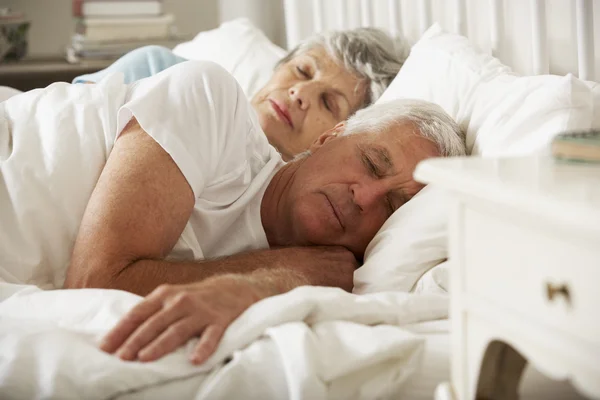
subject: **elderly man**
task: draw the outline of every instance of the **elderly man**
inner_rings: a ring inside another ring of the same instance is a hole
[[[45,89],[25,93],[0,104],[0,278],[12,282],[71,288],[94,287],[121,289],[144,295],[149,294],[104,340],[103,349],[126,359],[154,360],[195,336],[202,335],[192,361],[203,362],[214,350],[227,325],[254,302],[301,285],[325,285],[351,289],[353,272],[368,243],[387,218],[422,187],[411,178],[416,163],[429,157],[464,154],[463,140],[455,123],[438,106],[416,101],[398,101],[368,108],[321,135],[306,153],[286,165],[268,142],[242,90],[228,73],[213,63],[187,61],[128,87],[117,75],[97,85],[55,84]]]
[[[282,155],[285,161],[306,150],[319,135],[347,118],[356,111],[375,102],[396,75],[411,49],[405,40],[398,38],[394,40],[382,30],[374,28],[358,28],[350,30],[326,32],[314,35],[304,40],[279,62],[270,79],[257,93],[253,93],[251,103],[258,116],[263,131],[271,143]],[[123,72],[126,83],[131,83],[187,60],[174,54],[169,49],[158,46],[146,46],[130,52],[102,71],[76,78],[73,82],[97,82],[110,73]]]

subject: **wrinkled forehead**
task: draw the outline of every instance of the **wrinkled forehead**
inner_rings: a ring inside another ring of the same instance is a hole
[[[300,50],[292,55],[287,62],[293,62],[300,59],[312,62],[320,71],[334,75],[342,73],[348,77],[360,81],[362,78],[346,67],[343,62],[334,55],[329,52],[321,45],[317,44]]]
[[[357,121],[355,117],[350,118],[347,123],[347,127],[344,132],[344,136],[354,137],[359,141],[365,144],[379,144],[392,145],[416,139],[420,137],[417,125],[411,120],[406,119],[390,121],[386,115],[372,115],[367,118],[361,118]],[[377,107],[376,105],[370,107]]]
[[[354,137],[356,145],[364,149],[369,148],[374,149],[379,153],[385,152],[390,160],[396,159],[400,158],[404,160],[409,159],[414,162],[426,158],[439,156],[439,150],[437,144],[420,134],[419,130],[415,123],[409,120],[404,120],[386,124],[382,127],[374,126],[370,127],[366,126],[347,136]],[[379,122],[375,120],[371,123],[375,125]]]

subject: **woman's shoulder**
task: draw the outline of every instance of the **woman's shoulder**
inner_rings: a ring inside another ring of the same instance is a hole
[[[232,89],[236,86],[239,86],[235,78],[224,68],[215,62],[203,60],[189,60],[175,65],[167,70],[176,75],[187,79],[198,80],[206,85],[212,82],[220,86],[224,86]]]

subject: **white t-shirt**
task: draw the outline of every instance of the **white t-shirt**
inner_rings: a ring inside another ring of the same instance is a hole
[[[85,208],[118,134],[134,114],[143,129],[169,153],[189,183],[196,197],[196,203],[190,218],[169,259],[205,259],[238,253],[247,250],[268,247],[260,216],[260,204],[268,182],[283,163],[278,153],[268,142],[249,103],[234,78],[218,65],[209,62],[191,61],[177,65],[158,74],[128,86],[124,84],[120,74],[111,75],[96,85],[73,85],[58,83],[19,95],[0,104],[0,280],[17,283],[33,283],[45,288],[62,287],[74,243]]]

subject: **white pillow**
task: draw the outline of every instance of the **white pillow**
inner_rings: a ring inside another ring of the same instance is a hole
[[[597,84],[584,82],[570,75],[562,77],[551,75],[519,77],[494,57],[476,50],[465,37],[445,32],[435,23],[413,47],[409,56],[399,73],[378,102],[383,102],[398,98],[415,98],[437,103],[458,122],[467,135],[467,151],[475,155],[490,156],[523,154],[546,148],[551,137],[562,131],[600,127],[600,105]],[[414,290],[419,278],[431,268],[447,258],[447,196],[428,187],[424,189],[395,213],[383,226],[367,248],[364,265],[354,273],[355,293],[367,293],[386,290]]]
[[[176,55],[193,60],[209,60],[219,64],[234,76],[244,91],[247,97],[251,98],[259,89],[267,83],[277,62],[286,55],[286,51],[272,43],[261,30],[257,28],[246,18],[242,18],[223,23],[216,29],[200,32],[193,40],[178,45],[172,50]]]
[[[413,47],[409,56],[399,73],[379,101],[385,101],[397,98],[416,98],[439,104],[467,133],[467,152],[479,155],[521,154],[545,147],[553,135],[565,130],[588,129],[592,126],[594,105],[592,88],[596,83],[582,81],[569,74],[563,77],[551,75],[529,76],[518,76],[497,59],[474,48],[466,38],[456,34],[446,33],[436,22]]]
[[[563,131],[591,129],[594,107],[592,90],[587,84],[570,74],[562,77],[550,75],[519,77],[508,75],[500,75],[489,81],[481,82],[474,95],[474,105],[467,131],[467,144],[472,153],[483,156],[521,155],[548,148],[548,144],[555,135]]]
[[[16,89],[10,87],[4,86],[0,86],[0,102],[2,102],[14,96],[14,95],[22,93],[22,92]]]
[[[472,94],[481,81],[500,74],[510,74],[510,69],[491,56],[478,52],[471,44],[468,39],[459,35],[445,33],[441,27],[436,23],[424,33],[421,39],[413,46],[409,55],[398,74],[378,101],[382,102],[400,98],[412,98],[425,100],[438,104],[463,127],[467,125],[474,106]]]
[[[355,271],[353,292],[360,294],[391,290],[411,291],[417,281],[426,271],[439,263],[447,257],[446,230],[447,230],[446,217],[448,213],[448,204],[444,190],[431,186],[427,186],[393,214],[385,223],[369,244],[365,252],[365,263]]]

